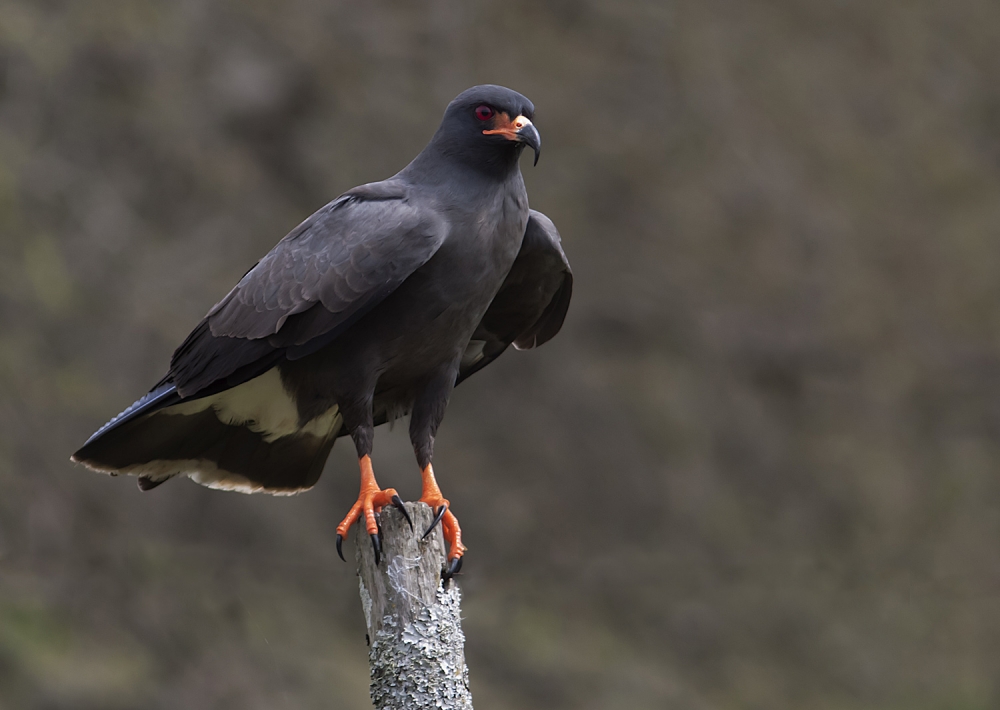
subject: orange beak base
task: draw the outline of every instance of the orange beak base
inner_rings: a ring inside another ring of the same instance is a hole
[[[494,128],[482,131],[484,135],[500,135],[510,140],[526,143],[534,150],[535,156],[534,162],[536,165],[540,154],[540,136],[537,130],[529,119],[522,115],[517,116],[512,121],[507,113],[499,112],[495,118]]]

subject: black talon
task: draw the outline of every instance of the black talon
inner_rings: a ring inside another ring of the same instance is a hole
[[[433,530],[440,521],[447,510],[448,505],[442,505],[438,510],[435,517],[430,526],[423,535],[421,539],[425,539]]]
[[[381,555],[381,549],[380,536],[376,533],[370,535],[374,551],[375,561],[376,566],[380,565]]]
[[[450,580],[453,576],[459,572],[462,566],[462,556],[451,560],[442,576],[445,581]]]
[[[336,547],[338,554],[342,560],[346,562],[346,560],[343,555],[342,548],[343,536],[338,533],[336,537]]]
[[[412,521],[402,500],[398,494],[392,496],[391,502],[393,506],[401,512],[407,521],[412,532],[414,530]]]

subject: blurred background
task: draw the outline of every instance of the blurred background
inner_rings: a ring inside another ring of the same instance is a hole
[[[239,496],[180,480],[143,495],[131,479],[111,479],[72,465],[67,457],[94,430],[162,376],[174,346],[259,257],[300,220],[347,188],[396,173],[425,145],[451,97],[474,83],[503,83],[533,99],[545,150],[537,169],[523,164],[531,202],[559,225],[576,274],[574,301],[561,336],[537,351],[509,353],[457,390],[438,440],[436,467],[471,547],[462,579],[468,659],[477,709],[975,709],[1000,707],[1000,6],[988,1],[535,0],[351,3],[326,0],[0,0],[0,708],[43,710],[370,708],[364,628],[354,569],[336,559],[333,531],[358,489],[353,448],[342,439],[315,490],[295,498]],[[375,458],[380,481],[415,499],[420,481],[403,426],[377,432]]]

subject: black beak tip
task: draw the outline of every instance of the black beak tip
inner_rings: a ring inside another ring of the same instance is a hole
[[[540,150],[541,140],[540,135],[533,124],[529,124],[518,130],[518,135],[523,143],[532,148],[534,152],[534,161],[533,165],[537,165],[540,154]]]

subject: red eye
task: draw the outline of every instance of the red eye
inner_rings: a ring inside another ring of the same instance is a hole
[[[481,121],[485,121],[491,118],[494,114],[494,110],[489,106],[485,105],[481,105],[476,108],[475,113],[476,117]]]

